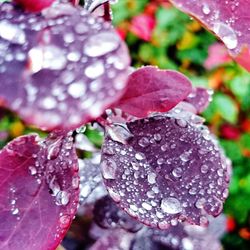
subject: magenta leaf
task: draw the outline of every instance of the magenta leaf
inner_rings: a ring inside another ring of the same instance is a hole
[[[118,207],[114,201],[108,196],[104,196],[95,203],[94,211],[93,211],[95,223],[96,222],[100,227],[105,228],[121,228],[127,231],[132,232],[136,232],[142,228],[142,224],[138,222]]]
[[[37,12],[38,12],[44,9],[45,8],[49,7],[55,0],[14,0],[13,2],[17,3],[19,5],[23,8],[28,11]]]
[[[131,132],[126,141],[117,140],[118,136],[114,137],[112,133],[107,134],[102,150],[101,168],[104,182],[110,195],[118,205],[133,217],[137,218],[141,222],[152,227],[163,229],[167,228],[170,224],[178,221],[186,221],[192,224],[207,226],[208,222],[206,214],[217,216],[221,213],[224,200],[228,197],[229,165],[223,153],[215,140],[206,127],[201,124],[199,119],[193,114],[188,114],[177,109],[169,113],[127,123],[126,133]]]
[[[67,129],[75,128],[101,115],[103,111],[123,94],[127,79],[129,62],[129,58],[126,47],[110,24],[92,16],[80,7],[75,7],[69,3],[62,3],[43,10],[42,14],[26,13],[9,3],[0,3],[0,10],[0,100],[5,106],[15,111],[27,122],[48,130],[59,128]]]
[[[41,141],[36,134],[19,137],[8,144],[0,153],[0,218],[0,249],[13,250],[20,249],[31,250],[35,249],[42,250],[54,250],[63,238],[76,212],[79,197],[78,180],[78,170],[77,157],[73,148],[72,137],[59,133],[50,135],[45,141]]]
[[[151,112],[165,112],[171,109],[175,106],[181,101],[186,98],[191,91],[191,84],[189,80],[183,75],[175,71],[169,70],[160,70],[156,67],[151,66],[147,66],[139,69],[132,73],[129,78],[128,83],[127,90],[123,96],[115,106],[130,114],[140,118],[144,118]]]
[[[200,0],[170,0],[176,7],[189,14],[193,16],[203,23],[203,25],[217,35],[224,43],[232,57],[233,57],[244,67],[250,72],[249,53],[250,55],[250,35],[249,31],[250,21],[250,15],[248,10],[250,6],[250,2],[243,0],[234,1],[222,0],[218,1],[210,0],[198,1]]]
[[[192,92],[190,93],[184,101],[189,103],[193,105],[196,110],[196,113],[202,113],[208,106],[212,98],[213,91],[202,87],[195,87],[197,88],[193,88]]]

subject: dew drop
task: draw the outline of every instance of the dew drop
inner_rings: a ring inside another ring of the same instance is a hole
[[[182,174],[183,170],[179,167],[177,167],[173,169],[172,173],[174,177],[179,178],[183,175]]]
[[[141,147],[145,147],[149,146],[150,143],[148,139],[149,138],[143,137],[138,141],[138,143]]]
[[[100,61],[98,61],[88,66],[85,70],[85,74],[87,77],[91,79],[95,79],[101,76],[102,74],[103,76],[104,70],[104,66],[102,62]]]
[[[60,227],[64,229],[68,227],[70,225],[71,219],[69,215],[65,215],[61,216],[59,220],[60,224]]]
[[[135,156],[135,158],[139,161],[143,160],[144,158],[145,160],[145,155],[144,154],[139,152],[140,153],[136,153]]]
[[[119,44],[119,37],[116,35],[112,33],[106,32],[101,32],[99,33],[94,35],[89,38],[88,39],[85,44],[84,49],[84,53],[89,56],[92,57],[97,57],[102,56],[118,48]]]
[[[70,194],[68,192],[64,191],[59,191],[56,196],[56,204],[58,205],[62,205],[66,206],[69,202]]]
[[[163,211],[164,212],[170,214],[176,214],[181,212],[182,211],[182,207],[180,201],[178,199],[171,197],[167,198],[162,199],[161,203],[161,207]]]
[[[102,161],[101,166],[103,177],[106,179],[114,179],[116,178],[116,174],[117,166],[115,162],[116,161],[114,161],[110,159],[108,160],[106,160]]]
[[[208,165],[204,164],[201,166],[201,173],[205,174],[208,173],[209,168]]]
[[[154,173],[149,173],[147,179],[150,184],[155,184],[156,182],[156,174]]]
[[[152,206],[149,204],[145,202],[143,202],[142,205],[143,208],[149,211],[152,209]]]
[[[12,211],[13,216],[14,215],[18,215],[19,213],[19,209],[18,208],[14,208]]]
[[[33,166],[30,166],[29,169],[29,171],[31,175],[35,175],[37,173],[37,169]]]
[[[236,34],[232,28],[228,25],[220,22],[216,23],[215,22],[213,29],[216,34],[220,37],[225,44],[228,49],[234,49],[237,47],[238,43],[237,35]]]
[[[202,9],[202,10],[205,15],[209,15],[211,11],[208,5],[207,4],[203,4]]]

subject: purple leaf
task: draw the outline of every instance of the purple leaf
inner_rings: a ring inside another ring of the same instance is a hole
[[[123,94],[128,74],[129,58],[126,47],[110,24],[92,16],[80,7],[74,7],[70,3],[66,4],[62,3],[46,9],[41,14],[27,13],[15,7],[10,3],[0,3],[0,10],[0,102],[7,107],[15,111],[27,122],[48,130],[58,128],[68,129],[75,128],[84,123],[101,115],[103,111]]]
[[[232,57],[233,57],[244,67],[250,72],[249,54],[250,56],[250,35],[249,31],[250,21],[250,15],[248,10],[250,6],[250,2],[245,0],[230,1],[226,0],[215,1],[213,0],[206,0],[202,1],[196,0],[170,0],[176,7],[198,19],[206,27],[218,36],[224,43]]]
[[[0,245],[0,249],[14,250],[19,249],[31,250],[35,249],[40,250],[53,250],[60,243],[67,231],[76,212],[78,201],[79,192],[78,185],[78,170],[77,157],[72,146],[72,137],[61,134],[51,134],[45,141],[41,141],[37,135],[31,135],[19,137],[8,144],[0,153],[0,218],[0,232],[1,238]]]
[[[172,226],[165,230],[161,230],[151,229],[145,230],[144,233],[136,237],[132,245],[131,250],[138,250],[142,249],[149,250],[153,249],[156,250],[166,249],[173,250],[185,250],[189,249],[196,250],[221,250],[221,245],[217,238],[210,234],[209,234],[207,229],[198,226],[188,225],[184,225],[179,223],[175,226]]]
[[[142,224],[138,222],[118,207],[114,201],[108,196],[104,196],[99,200],[95,203],[94,211],[93,211],[95,223],[96,222],[100,227],[105,228],[121,228],[127,231],[132,232],[136,232],[142,228]]]
[[[191,104],[195,107],[196,111],[196,113],[202,113],[208,106],[212,98],[213,91],[202,87],[197,87],[192,89],[192,91],[184,101],[185,101]]]
[[[147,66],[139,69],[130,75],[128,82],[127,90],[123,96],[115,106],[130,114],[140,118],[144,118],[151,112],[165,112],[171,109],[188,96],[191,91],[191,84],[189,80],[183,75],[175,71],[167,70],[160,70],[156,67],[151,66]]]
[[[109,250],[114,249],[125,250],[129,250],[130,248],[131,241],[133,237],[133,234],[132,234],[120,229],[115,229],[117,230],[110,230],[105,233],[101,238],[97,240],[95,244],[91,247],[90,246],[90,250]]]
[[[175,223],[179,220],[199,225],[208,225],[206,213],[216,216],[221,213],[224,201],[228,195],[229,169],[225,156],[208,130],[194,114],[188,114],[177,109],[169,113],[127,123],[126,133],[131,132],[129,137],[127,133],[126,141],[118,139],[111,133],[107,134],[102,150],[102,157],[101,168],[104,181],[110,195],[121,208],[144,224],[162,229],[167,228],[170,223]],[[120,127],[120,134],[124,134]]]

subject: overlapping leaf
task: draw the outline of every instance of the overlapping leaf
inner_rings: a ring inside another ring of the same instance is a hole
[[[250,35],[249,31],[250,21],[250,15],[248,10],[250,6],[250,0],[231,0],[233,1],[223,0],[218,1],[210,0],[206,0],[202,1],[196,0],[170,0],[174,5],[183,11],[193,16],[202,22],[205,26],[219,37],[224,43],[228,49],[231,55],[243,66],[250,72],[249,54],[250,56]]]
[[[78,169],[77,157],[72,145],[72,138],[63,134],[51,134],[44,142],[40,141],[37,135],[22,136],[9,143],[0,153],[0,234],[1,238],[0,245],[0,249],[13,250],[20,249],[31,250],[35,249],[40,250],[54,250],[61,241],[70,225],[75,214],[78,203],[79,190],[78,187],[79,181],[77,173]]]
[[[114,201],[108,196],[104,196],[99,200],[95,203],[95,207],[93,213],[95,222],[100,226],[104,228],[112,229],[113,228],[121,228],[127,231],[131,232],[135,232],[139,231],[142,227],[142,224],[137,222],[136,220],[132,218],[126,213],[118,207]]]
[[[213,137],[205,126],[199,124],[200,120],[195,115],[184,112],[188,114],[186,118],[178,108],[167,115],[161,116],[161,115],[128,123],[126,133],[129,131],[130,135],[124,143],[122,140],[117,140],[118,136],[115,136],[111,133],[107,134],[102,150],[102,157],[101,168],[104,181],[109,193],[119,206],[132,216],[147,225],[163,229],[180,220],[199,225],[207,225],[208,221],[205,215],[208,214],[216,216],[221,213],[223,206],[223,202],[228,195],[229,169],[228,163]]]
[[[0,10],[0,102],[17,113],[27,122],[48,130],[59,128],[69,129],[78,127],[79,125],[99,116],[107,107],[121,96],[126,85],[129,57],[125,46],[111,26],[100,19],[96,19],[80,7],[75,7],[68,3],[62,3],[46,9],[40,14],[26,13],[9,3],[0,3]]]
[[[167,70],[160,70],[156,67],[148,66],[139,69],[132,73],[129,78],[126,92],[115,106],[130,114],[140,118],[144,118],[151,112],[165,112],[169,110],[175,106],[181,101],[186,98],[191,91],[191,84],[189,80],[183,75],[175,71]]]

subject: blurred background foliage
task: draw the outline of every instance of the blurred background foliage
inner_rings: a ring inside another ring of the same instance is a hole
[[[174,69],[180,71],[189,77],[195,86],[205,86],[214,90],[213,101],[203,114],[210,128],[220,139],[221,144],[225,150],[227,155],[233,161],[233,174],[231,182],[229,198],[226,202],[224,211],[228,217],[227,224],[227,232],[223,239],[224,249],[250,249],[250,122],[250,74],[231,60],[224,46],[211,34],[202,28],[198,22],[174,8],[165,0],[121,0],[113,6],[114,24],[121,37],[127,42],[132,58],[132,65],[138,67],[145,65],[157,65],[163,69]],[[25,126],[21,120],[13,114],[7,111],[0,110],[0,148],[4,146],[8,141],[20,135],[35,131],[45,136],[44,132],[38,131],[34,128]],[[85,133],[96,146],[100,147],[102,140],[101,135],[93,130],[86,128]]]

